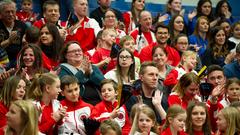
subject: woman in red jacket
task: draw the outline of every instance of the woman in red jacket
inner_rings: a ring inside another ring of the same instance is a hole
[[[175,87],[173,88],[173,92],[169,95],[168,99],[168,103],[170,107],[171,106],[174,104],[178,104],[182,106],[182,107],[186,109],[190,101],[201,101],[201,98],[198,96],[199,92],[199,88],[200,80],[198,76],[194,73],[190,72],[191,73],[187,73],[182,76]]]
[[[38,124],[40,132],[46,134],[51,135],[55,134],[57,129],[56,129],[58,122],[61,122],[66,113],[66,107],[62,107],[57,99],[58,95],[61,91],[60,86],[60,80],[58,76],[50,73],[45,73],[34,79],[30,87],[30,89],[31,93],[29,93],[29,97],[36,101],[33,102],[35,103],[38,108],[41,112],[39,120],[39,124]]]

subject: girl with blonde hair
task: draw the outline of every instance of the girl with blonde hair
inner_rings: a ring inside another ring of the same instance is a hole
[[[40,75],[39,76],[39,77],[34,79],[30,88],[31,93],[29,94],[31,99],[35,100],[35,103],[38,108],[42,112],[39,121],[39,129],[42,133],[51,135],[54,134],[54,128],[53,128],[57,123],[58,122],[65,116],[67,107],[62,107],[57,99],[60,92],[61,91],[60,86],[60,80],[58,76],[54,74],[50,73],[45,73]]]
[[[164,85],[172,87],[176,84],[177,84],[178,80],[185,74],[191,72],[195,73],[196,74],[198,73],[194,70],[196,66],[197,62],[197,53],[192,51],[184,51],[182,54],[180,63],[179,64],[175,69],[171,70],[171,72],[169,73],[164,81]]]
[[[38,130],[38,114],[37,110],[32,102],[30,101],[20,100],[16,100],[18,101],[14,101],[10,106],[8,113],[6,114],[7,120],[7,126],[4,132],[5,132],[4,135],[39,135]],[[0,133],[1,134],[2,130]]]
[[[133,123],[132,126],[130,133],[130,135],[140,135],[144,134],[153,135],[157,135],[158,133],[158,128],[155,114],[153,110],[148,106],[142,106],[136,110],[138,112],[134,112],[137,114],[134,117]]]
[[[237,134],[236,135],[240,134],[240,119],[239,110],[238,110],[234,107],[227,107],[223,109],[217,114],[217,122],[218,130],[217,135],[233,135]]]
[[[171,106],[168,110],[166,118],[166,121],[161,131],[161,135],[186,135],[186,133],[184,133],[185,123],[187,116],[186,112],[181,106],[177,105],[172,105],[174,106]]]

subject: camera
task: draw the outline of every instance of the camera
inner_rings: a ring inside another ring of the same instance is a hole
[[[113,44],[111,49],[110,56],[112,58],[116,58],[118,54],[118,53],[121,49],[121,47],[119,45],[115,44]]]
[[[210,94],[211,94],[214,87],[212,84],[208,83],[201,83],[199,87],[201,96],[203,101],[207,101],[208,98]]]

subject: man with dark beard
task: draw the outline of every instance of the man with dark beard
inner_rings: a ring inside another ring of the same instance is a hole
[[[118,21],[123,22],[123,19],[122,14],[119,10],[112,8],[111,7],[111,0],[97,0],[97,1],[99,5],[99,7],[94,10],[90,13],[90,18],[94,18],[99,24],[99,25],[102,29],[103,25],[102,23],[104,15],[107,10],[112,9],[115,13]]]

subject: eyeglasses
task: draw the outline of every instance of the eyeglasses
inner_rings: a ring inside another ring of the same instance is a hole
[[[118,57],[121,59],[129,59],[133,57],[129,55],[124,56],[122,55],[121,55]]]
[[[73,50],[67,51],[67,53],[81,53],[83,51],[80,49],[77,49]]]

